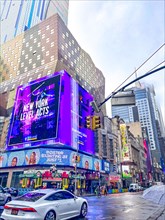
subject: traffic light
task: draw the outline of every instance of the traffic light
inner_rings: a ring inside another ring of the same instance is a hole
[[[100,117],[98,116],[93,116],[92,121],[92,130],[97,130],[95,129],[101,128],[101,124]]]
[[[85,116],[85,126],[88,130],[89,129],[91,128],[91,116],[87,116],[86,118]]]

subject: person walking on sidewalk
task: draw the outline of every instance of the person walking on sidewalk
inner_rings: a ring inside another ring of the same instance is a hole
[[[107,187],[105,184],[103,187],[103,193],[106,197],[108,193]]]
[[[98,185],[95,190],[96,195],[97,197],[101,197],[101,189],[100,185]]]

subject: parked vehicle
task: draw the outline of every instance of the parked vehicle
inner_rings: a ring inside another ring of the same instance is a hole
[[[16,188],[12,187],[9,188],[7,187],[4,188],[5,192],[6,192],[10,194],[12,195],[10,196],[18,196],[18,190]]]
[[[154,185],[160,185],[158,186],[163,185],[165,184],[162,182],[154,182]]]
[[[139,190],[139,185],[136,183],[131,183],[129,187],[129,191],[132,192],[138,192]]]
[[[11,195],[10,194],[5,192],[2,186],[0,186],[0,206],[4,206],[8,201],[9,203],[12,199]]]
[[[5,220],[9,219],[12,220],[19,220],[17,219],[26,220],[31,220],[29,219],[38,220],[56,220],[69,219],[77,216],[84,217],[87,215],[88,205],[87,200],[83,198],[75,196],[75,195],[70,192],[66,190],[56,189],[41,189],[33,191],[32,191],[25,194],[21,196],[10,202],[4,206],[4,210],[1,217]]]
[[[139,191],[143,191],[144,189],[145,188],[139,185]]]

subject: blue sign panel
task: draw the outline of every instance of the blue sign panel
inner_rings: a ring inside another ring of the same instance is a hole
[[[0,157],[0,167],[16,167],[34,165],[50,165],[54,164],[64,166],[75,166],[75,157],[77,153],[76,152],[69,149],[48,148],[34,148],[32,149],[27,150],[23,150],[17,151],[19,150],[3,153]],[[77,154],[80,156],[80,162],[76,164],[78,168],[82,168],[88,170],[99,171],[103,171],[109,172],[109,163],[93,157],[80,153]]]

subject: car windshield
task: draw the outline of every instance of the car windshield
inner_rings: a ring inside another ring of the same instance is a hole
[[[28,193],[27,193],[23,195],[22,196],[15,199],[15,200],[20,201],[25,201],[34,202],[38,200],[45,195],[47,194],[44,193],[30,192]]]

